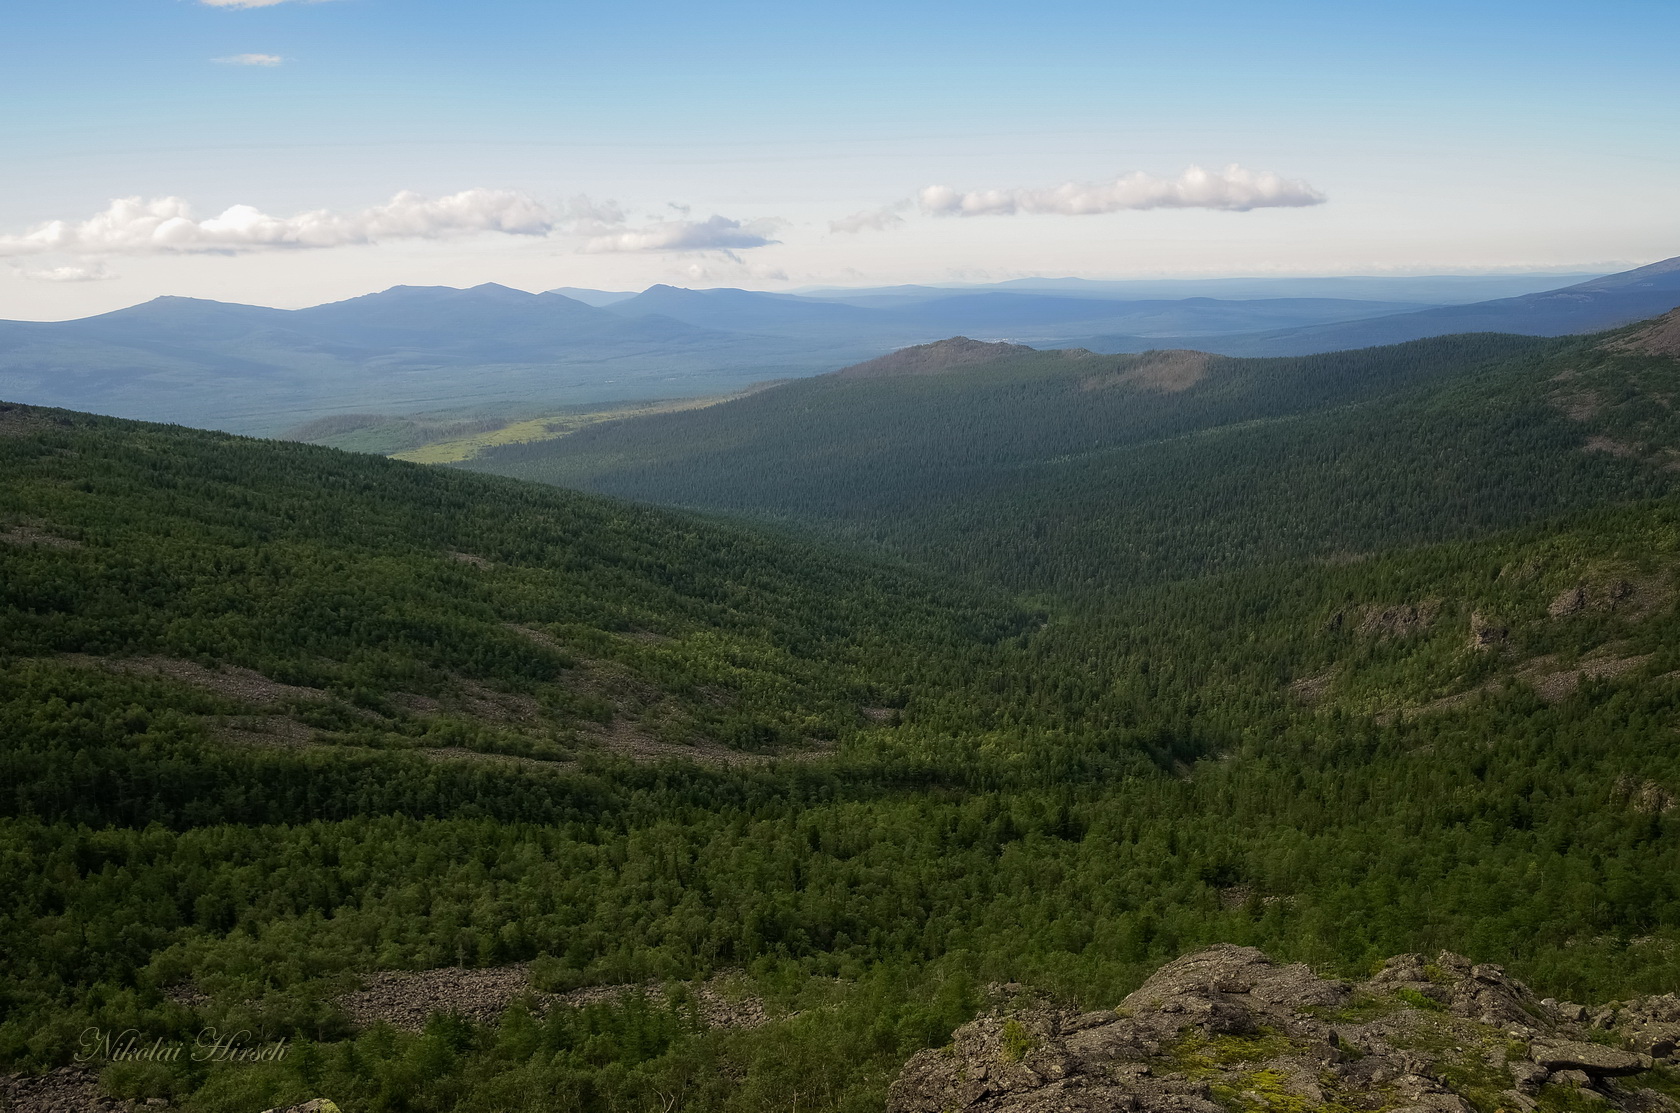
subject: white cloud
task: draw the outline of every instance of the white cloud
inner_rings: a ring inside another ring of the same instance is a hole
[[[658,221],[640,228],[596,229],[581,250],[592,253],[712,251],[728,252],[771,245],[780,242],[768,237],[774,229],[774,222],[764,220],[744,222],[715,215],[704,221]]]
[[[145,255],[149,254],[238,253],[276,249],[325,248],[402,238],[437,239],[484,232],[544,236],[554,227],[554,216],[526,195],[511,191],[472,189],[433,200],[404,190],[387,202],[352,214],[318,210],[280,219],[246,205],[235,205],[214,218],[194,219],[187,202],[175,196],[147,201],[137,197],[113,200],[106,210],[83,222],[53,221],[22,235],[0,236],[0,257],[50,253]]]
[[[922,212],[932,215],[1012,215],[1019,212],[1040,214],[1085,215],[1160,208],[1203,208],[1241,212],[1264,207],[1301,207],[1324,203],[1326,197],[1302,180],[1287,180],[1270,171],[1254,172],[1233,164],[1217,174],[1192,165],[1176,179],[1163,179],[1139,172],[1102,183],[1067,183],[1052,189],[1011,189],[962,192],[947,186],[928,186],[917,195]]]
[[[705,262],[692,262],[678,272],[685,280],[694,282],[711,281],[738,281],[744,279],[759,281],[786,282],[789,278],[787,272],[779,267],[760,264],[747,264],[731,256],[727,263]]]
[[[222,8],[254,8],[272,6],[288,1],[286,0],[200,0],[204,5]],[[304,2],[320,2],[320,0],[304,0]]]
[[[18,268],[19,275],[28,280],[58,283],[74,283],[100,281],[114,279],[119,276],[108,269],[103,262],[94,262],[87,265],[67,265],[51,268],[36,269]]]
[[[905,223],[899,213],[910,206],[908,201],[902,201],[876,209],[858,212],[829,223],[830,232],[854,234],[866,229],[878,231],[884,231]]]
[[[280,55],[261,53],[246,53],[216,58],[212,60],[217,64],[239,66],[276,67],[282,64],[284,60]]]
[[[597,202],[584,193],[573,197],[564,207],[563,218],[576,224],[581,228],[587,228],[602,232],[625,223],[626,215],[618,203],[610,199]]]

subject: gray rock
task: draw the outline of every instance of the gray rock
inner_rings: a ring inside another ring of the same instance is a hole
[[[1507,1063],[1507,1067],[1510,1072],[1517,1089],[1522,1092],[1532,1093],[1542,1084],[1546,1082],[1550,1073],[1547,1068],[1535,1062],[1524,1060],[1518,1060]]]
[[[1650,1057],[1637,1055],[1621,1049],[1586,1042],[1536,1040],[1530,1050],[1530,1058],[1536,1063],[1553,1072],[1582,1071],[1594,1077],[1636,1074],[1651,1067]]]
[[[1359,987],[1319,976],[1304,965],[1276,965],[1255,948],[1221,945],[1184,956],[1160,968],[1114,1010],[1079,1011],[1016,985],[997,1009],[957,1029],[948,1048],[917,1053],[889,1087],[887,1113],[1221,1113],[1213,1094],[1236,1095],[1239,1104],[1256,1108],[1337,1106],[1416,1113],[1474,1113],[1465,1096],[1444,1081],[1503,1065],[1513,1086],[1505,1095],[1511,1113],[1534,1113],[1534,1095],[1548,1082],[1576,1084],[1583,1099],[1623,1113],[1680,1113],[1660,1100],[1599,1080],[1647,1068],[1651,1059],[1584,1040],[1586,1029],[1546,1007],[1501,968],[1445,952],[1429,963],[1417,954],[1397,956]],[[1653,1032],[1672,1011],[1680,1025],[1680,1001],[1625,1005],[1620,1015]],[[1513,1040],[1527,1041],[1532,1059],[1507,1062]],[[1441,1001],[1447,1009],[1420,1007],[1414,992]]]

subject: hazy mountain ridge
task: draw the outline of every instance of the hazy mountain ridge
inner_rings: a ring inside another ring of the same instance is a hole
[[[834,297],[656,286],[633,296],[578,290],[595,305],[556,293],[531,294],[491,284],[472,288],[404,287],[298,311],[170,297],[75,322],[0,322],[0,393],[31,402],[270,434],[333,413],[400,413],[475,407],[484,410],[728,393],[757,381],[813,374],[957,333],[989,340],[1118,351],[1192,347],[1236,355],[1324,350],[1476,328],[1547,334],[1588,329],[1673,308],[1672,274],[1657,267],[1501,303],[1448,306],[1411,314],[1407,291],[1463,289],[1443,280],[1275,280],[1279,291],[1315,296],[1269,297],[1261,280],[1220,280],[1187,288],[1244,297],[1160,297],[1181,290],[1168,284],[1021,282],[976,289],[921,288]],[[1325,297],[1343,291],[1397,300]]]
[[[472,405],[515,406],[717,393],[808,368],[811,357],[783,342],[758,342],[744,350],[739,338],[653,314],[631,321],[556,295],[485,286],[470,289],[404,288],[293,312],[170,297],[79,322],[0,322],[0,389],[10,396],[132,416],[269,434],[333,412],[425,410]]]
[[[1554,336],[1600,331],[1662,314],[1680,305],[1680,259],[1676,257],[1623,273],[1596,278],[1561,289],[1464,305],[1444,306],[1368,320],[1274,331],[1252,336],[1219,338],[1206,346],[1230,355],[1292,355],[1395,343],[1458,332],[1507,332],[1525,335]],[[1139,342],[1133,336],[1091,339],[1090,347],[1132,346]]]

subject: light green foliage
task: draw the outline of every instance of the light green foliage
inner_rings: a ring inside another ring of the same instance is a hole
[[[1345,1004],[1333,1007],[1325,1006],[1314,1006],[1307,1009],[1308,1013],[1328,1022],[1356,1024],[1363,1023],[1389,1015],[1396,1011],[1400,1006],[1393,998],[1356,992]]]
[[[1394,996],[1401,1001],[1413,1007],[1435,1012],[1445,1011],[1446,1005],[1408,986],[1401,986],[1394,991]]]
[[[1511,1087],[1511,1078],[1504,1065],[1505,1036],[1496,1028],[1485,1025],[1461,1023],[1451,1027],[1438,1025],[1416,1027],[1407,1039],[1393,1039],[1395,1046],[1410,1048],[1428,1057],[1432,1076],[1440,1079],[1481,1113],[1498,1113],[1509,1108],[1509,1101],[1502,1095]]]
[[[1284,1035],[1268,1030],[1253,1036],[1222,1035],[1211,1037],[1191,1028],[1177,1041],[1164,1049],[1175,1068],[1192,1077],[1206,1077],[1221,1068],[1250,1063],[1257,1063],[1293,1053],[1300,1049]]]
[[[1335,1101],[1315,1102],[1291,1090],[1286,1075],[1280,1070],[1267,1068],[1210,1086],[1210,1093],[1219,1104],[1238,1113],[1348,1113],[1350,1107]]]
[[[1001,1033],[1002,1054],[1007,1061],[1015,1062],[1020,1060],[1037,1046],[1038,1042],[1026,1028],[1014,1017],[1005,1020]]]

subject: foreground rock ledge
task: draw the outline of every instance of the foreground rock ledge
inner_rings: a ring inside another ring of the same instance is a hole
[[[1081,1013],[1034,998],[1019,986],[1004,987],[1006,1004],[957,1030],[949,1047],[916,1054],[890,1087],[888,1113],[1496,1113],[1575,1113],[1588,1110],[1680,1113],[1680,1074],[1668,1071],[1680,1033],[1680,1002],[1671,994],[1589,1012],[1579,1006],[1539,999],[1500,969],[1445,952],[1431,962],[1414,953],[1393,958],[1369,981],[1354,984],[1319,977],[1306,965],[1277,966],[1255,948],[1222,945],[1180,958],[1162,968],[1115,1010]]]

